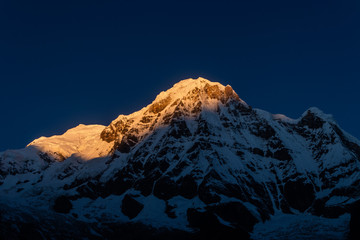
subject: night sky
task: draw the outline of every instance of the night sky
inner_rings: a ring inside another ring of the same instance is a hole
[[[209,1],[182,0],[176,1],[38,1],[12,1],[0,1],[0,129],[1,133],[0,150],[22,148],[35,138],[63,133],[67,129],[82,123],[87,124],[97,123],[107,125],[120,114],[129,114],[149,104],[157,94],[183,79],[202,77],[225,84],[230,84],[243,100],[253,107],[297,118],[309,107],[316,106],[335,117],[342,128],[359,138],[360,128],[359,90],[360,86],[360,1]]]

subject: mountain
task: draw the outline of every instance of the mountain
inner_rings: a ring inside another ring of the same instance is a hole
[[[67,238],[112,239],[120,236],[125,239],[166,239],[170,237],[177,239],[223,238],[230,239],[232,235],[241,239],[256,238],[261,236],[254,232],[254,227],[271,222],[277,216],[288,216],[301,217],[308,216],[320,219],[339,219],[344,221],[360,198],[359,177],[360,141],[341,129],[332,117],[315,108],[309,108],[298,120],[253,108],[243,101],[229,85],[225,86],[200,78],[180,81],[167,91],[161,92],[151,104],[130,115],[121,115],[107,126],[95,125],[80,125],[67,131],[62,135],[36,139],[23,149],[0,152],[0,231],[2,238],[30,236],[47,239]]]

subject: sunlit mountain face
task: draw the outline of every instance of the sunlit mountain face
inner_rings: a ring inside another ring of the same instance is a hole
[[[292,119],[280,114],[274,114],[252,107],[242,100],[230,86],[199,78],[180,81],[167,91],[161,92],[151,104],[129,115],[120,115],[107,126],[97,125],[80,125],[67,131],[62,135],[36,139],[23,149],[0,152],[0,239],[19,239],[29,237],[36,239],[265,239],[357,239],[356,226],[360,226],[359,220],[360,178],[359,172],[360,142],[340,128],[332,117],[315,108],[307,109],[299,119]]]

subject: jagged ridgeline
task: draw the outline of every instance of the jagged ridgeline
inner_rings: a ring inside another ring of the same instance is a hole
[[[273,114],[251,107],[240,98],[231,87],[200,78],[181,81],[165,92],[161,92],[151,104],[130,115],[121,115],[108,126],[94,125],[81,125],[69,130],[62,135],[36,139],[23,149],[6,151],[0,154],[0,192],[1,196],[0,237],[20,238],[25,234],[37,236],[44,239],[65,237],[76,238],[112,239],[120,236],[124,239],[150,238],[159,239],[177,238],[181,239],[209,237],[227,239],[248,239],[256,224],[269,220],[274,214],[313,215],[328,218],[337,218],[352,211],[354,204],[360,197],[359,159],[360,153],[359,141],[341,129],[330,115],[325,114],[316,108],[310,108],[298,119],[291,119],[283,115]],[[54,226],[62,231],[53,231]]]

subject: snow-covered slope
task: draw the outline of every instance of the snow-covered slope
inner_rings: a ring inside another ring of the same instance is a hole
[[[212,229],[223,233],[236,230],[238,235],[245,236],[252,231],[255,224],[282,214],[309,214],[329,218],[336,218],[348,212],[351,204],[360,198],[359,177],[360,142],[341,129],[332,117],[315,108],[310,108],[298,119],[291,119],[286,116],[252,108],[239,97],[231,87],[200,78],[181,81],[165,92],[161,92],[151,104],[130,115],[121,115],[107,127],[96,125],[81,125],[68,131],[64,135],[36,139],[24,149],[0,153],[0,188],[1,200],[44,211],[54,211],[65,213],[65,217],[82,222],[105,222],[139,223],[188,231],[199,229],[206,232]],[[104,236],[103,228],[98,226],[99,234]]]
[[[72,156],[76,156],[84,160],[88,160],[100,157],[108,156],[113,145],[100,139],[100,133],[104,130],[105,126],[99,125],[85,125],[81,124],[76,127],[68,130],[63,135],[48,137],[42,137],[35,140],[30,143],[27,147],[31,146],[34,147],[40,151],[46,153],[50,155],[57,160],[61,161]]]

